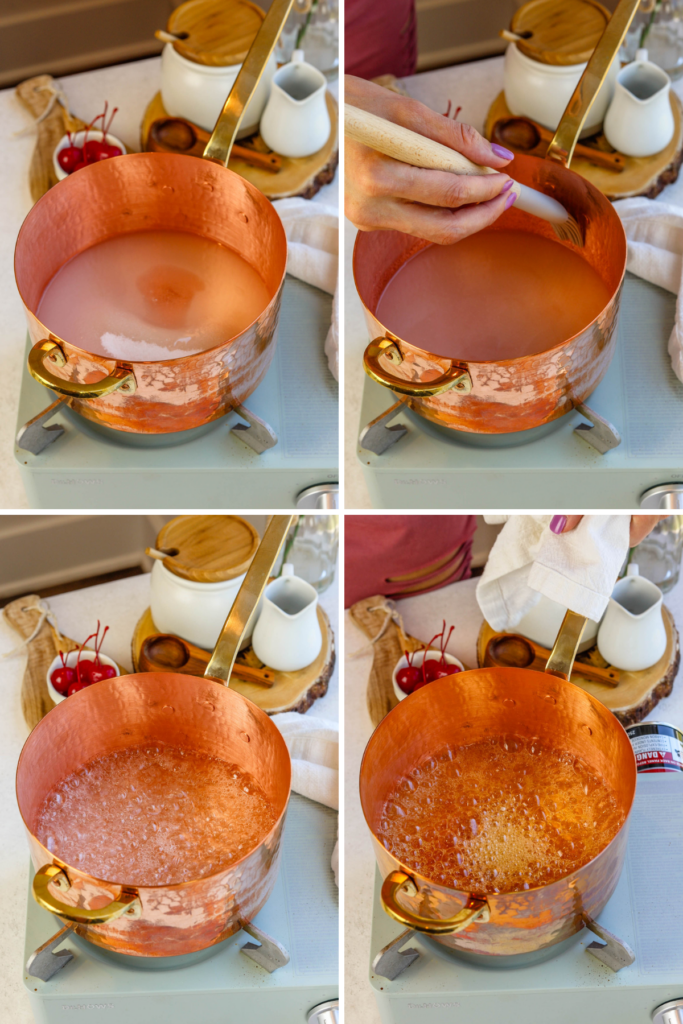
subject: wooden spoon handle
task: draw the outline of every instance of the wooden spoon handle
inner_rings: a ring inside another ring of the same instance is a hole
[[[170,671],[199,676],[203,675],[210,660],[210,654],[202,649],[181,638],[171,634],[152,634],[143,641],[140,652],[139,663],[141,671]],[[270,669],[252,667],[236,662],[231,674],[246,681],[270,687],[274,682],[274,673]],[[185,660],[178,664],[180,652],[184,653]]]
[[[532,662],[524,667],[536,671],[545,671],[545,667],[551,652],[527,638],[512,634],[498,634],[490,639],[485,652],[484,665],[488,667],[514,667],[512,661],[507,661],[496,654],[496,645],[502,640],[516,641],[525,644],[533,651],[534,657]],[[620,671],[611,667],[605,669],[589,665],[584,662],[575,661],[572,670],[572,675],[576,674],[585,679],[614,687],[620,684]]]

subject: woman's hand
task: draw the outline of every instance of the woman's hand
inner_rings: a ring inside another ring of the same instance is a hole
[[[419,168],[397,161],[347,138],[345,142],[345,214],[359,230],[397,230],[441,244],[450,244],[478,231],[495,221],[515,199],[515,194],[507,192],[513,180],[504,173],[485,175],[457,175],[450,172]],[[345,98],[347,103],[368,111],[454,149],[476,163],[502,170],[514,155],[500,146],[490,144],[472,127],[437,114],[416,100],[398,95],[375,84],[352,76],[345,76]]]
[[[637,546],[654,528],[661,520],[667,518],[670,513],[650,515],[631,515],[629,543],[631,547]],[[579,515],[555,515],[551,521],[550,526],[551,531],[557,534],[568,532],[576,528],[583,517]]]

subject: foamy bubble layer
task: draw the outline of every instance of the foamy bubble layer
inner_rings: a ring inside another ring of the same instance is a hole
[[[61,860],[99,878],[141,886],[165,885],[199,879],[231,865],[257,846],[274,825],[278,815],[252,777],[217,757],[173,746],[147,745],[124,749],[90,761],[60,781],[45,798],[34,830],[39,840]]]
[[[509,735],[461,747],[446,748],[412,770],[399,784],[382,809],[378,832],[386,848],[406,866],[435,881],[458,890],[486,894],[522,891],[557,881],[589,862],[614,838],[625,819],[614,794],[589,766],[569,753],[542,745],[538,740]]]

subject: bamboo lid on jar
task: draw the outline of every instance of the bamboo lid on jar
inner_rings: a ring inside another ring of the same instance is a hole
[[[513,14],[509,33],[506,29],[500,33],[502,37],[515,42],[519,50],[528,57],[542,63],[557,65],[573,65],[587,62],[601,37],[611,17],[609,10],[596,0],[529,0]]]
[[[176,36],[184,36],[172,43],[178,53],[190,60],[204,65],[223,66],[243,63],[266,14],[260,7],[248,0],[189,0],[172,11],[167,24],[167,31]]]
[[[238,516],[230,515],[187,515],[174,518],[162,528],[157,537],[155,549],[147,549],[147,553],[156,558],[173,574],[191,581],[209,583],[225,581],[245,574],[260,543],[259,534],[250,523]]]

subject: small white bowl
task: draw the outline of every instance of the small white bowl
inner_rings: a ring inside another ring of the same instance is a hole
[[[56,669],[62,665],[62,660],[58,654],[51,664],[48,670],[46,678],[48,693],[55,704],[59,703],[67,698],[59,694],[50,681],[50,676]],[[78,653],[78,648],[65,655],[66,665],[75,669]],[[99,658],[101,663],[108,665],[114,668],[118,677],[120,674],[117,664],[111,659],[100,652]],[[81,654],[81,662],[85,660],[94,661],[96,656],[94,651],[84,650]]]
[[[413,655],[412,664],[417,667],[421,666],[425,657],[429,660],[441,660],[441,651],[431,649],[426,651],[418,651]],[[407,657],[403,655],[396,665],[392,675],[392,680],[393,688],[397,698],[401,700],[411,695],[403,692],[396,682],[396,675],[399,670],[408,665]],[[445,653],[445,660],[448,664],[457,665],[462,672],[466,669],[463,664],[459,659],[447,653]]]
[[[70,175],[61,168],[58,161],[58,153],[72,144],[82,148],[86,133],[85,129],[71,134],[71,143],[67,135],[63,136],[57,145],[53,153],[53,167],[58,180],[63,180]],[[123,143],[109,132],[106,136],[107,143],[118,146],[121,150],[122,155],[126,155],[126,149]],[[103,132],[96,129],[87,131],[88,141],[102,141],[104,137]]]

